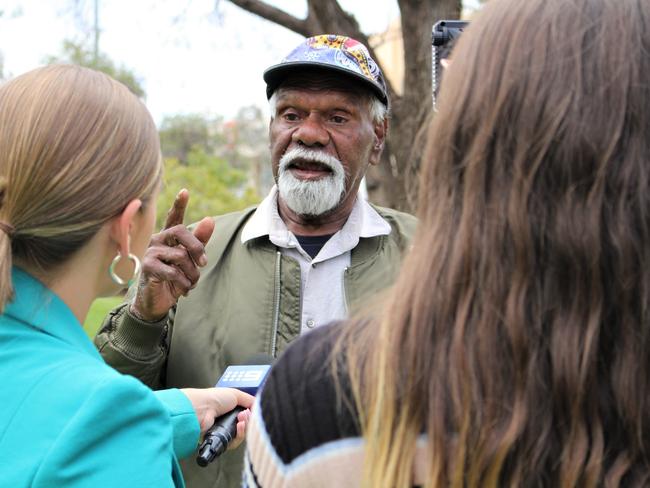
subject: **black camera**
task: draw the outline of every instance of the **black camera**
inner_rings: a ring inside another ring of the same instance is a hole
[[[436,108],[436,102],[443,73],[444,68],[443,63],[450,55],[454,45],[468,23],[467,21],[453,20],[441,20],[433,25],[432,32],[432,94],[434,111]]]

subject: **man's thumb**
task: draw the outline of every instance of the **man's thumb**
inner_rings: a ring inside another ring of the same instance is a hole
[[[193,230],[193,235],[200,241],[205,245],[206,245],[210,238],[214,230],[214,220],[209,217],[205,217],[197,224]]]

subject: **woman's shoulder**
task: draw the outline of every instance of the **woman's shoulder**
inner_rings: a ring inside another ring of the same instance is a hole
[[[363,451],[363,444],[353,399],[350,390],[350,381],[345,368],[344,349],[337,344],[342,328],[352,326],[346,322],[316,329],[298,340],[287,349],[272,369],[255,406],[247,434],[247,459],[245,467],[245,483],[251,487],[277,483],[283,486],[358,486],[358,469]]]
[[[65,360],[60,361],[56,366],[58,373],[54,371],[52,382],[53,390],[65,388],[70,398],[87,407],[99,406],[104,402],[110,402],[114,407],[117,403],[111,399],[118,397],[129,402],[120,406],[118,414],[129,414],[131,404],[137,404],[139,409],[146,405],[149,410],[163,410],[152,391],[134,377],[120,373],[106,364],[101,359],[73,351],[66,355]]]
[[[74,415],[65,415],[65,426],[59,432],[55,440],[46,451],[35,478],[45,486],[76,486],[75,472],[84,472],[86,486],[124,485],[131,486],[162,486],[172,486],[171,477],[173,462],[172,427],[164,407],[150,390],[136,380],[125,376],[107,374],[85,395]]]
[[[339,374],[335,375],[334,365],[340,366],[342,362],[342,357],[337,347],[337,343],[341,329],[349,324],[342,322],[332,324],[320,327],[302,336],[291,344],[274,365],[264,386],[264,402],[284,404],[296,397],[303,399],[307,396],[315,395],[322,399],[324,395],[330,396],[335,393],[335,389],[348,384],[347,375]]]
[[[57,411],[61,417],[60,421],[69,423],[61,429],[69,429],[74,423],[81,425],[86,421],[101,427],[111,424],[114,429],[121,423],[133,423],[135,418],[145,418],[157,420],[166,420],[167,414],[164,407],[151,390],[133,377],[121,374],[97,359],[82,356],[76,357],[69,355],[69,361],[60,363],[48,378],[44,378],[40,386],[36,386],[31,396],[47,400],[47,404],[51,406],[59,405]]]
[[[344,438],[359,436],[354,405],[350,392],[349,380],[336,344],[340,329],[348,324],[338,323],[319,328],[302,337],[288,348],[272,369],[262,391],[259,404],[262,421],[276,452],[287,463],[307,450],[322,444]]]
[[[87,473],[89,485],[101,486],[114,481],[129,484],[129,480],[121,474],[134,476],[144,482],[150,477],[165,486],[169,485],[169,475],[162,477],[142,467],[152,465],[169,473],[171,469],[171,424],[165,408],[151,391],[136,379],[121,375],[105,364],[93,358],[68,354],[64,360],[51,364],[49,373],[41,376],[37,382],[25,377],[26,388],[15,392],[20,403],[15,405],[5,427],[4,444],[10,451],[0,448],[0,453],[7,459],[21,460],[22,469],[12,474],[11,481],[19,485],[28,477],[32,479],[34,486],[78,486],[78,473]]]

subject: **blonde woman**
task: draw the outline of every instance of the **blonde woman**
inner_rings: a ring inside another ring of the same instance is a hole
[[[390,296],[367,317],[311,333],[288,349],[270,374],[247,434],[247,483],[267,488],[295,486],[440,487],[650,487],[650,3],[645,0],[490,0],[455,45],[454,62],[445,76],[421,171],[418,235]]]
[[[154,227],[156,196],[161,182],[161,159],[156,128],[144,105],[123,86],[102,73],[74,66],[49,66],[20,76],[0,86],[0,378],[0,487],[143,487],[184,486],[177,457],[191,454],[196,447],[200,432],[207,429],[216,417],[239,404],[248,408],[253,398],[236,390],[222,389],[152,391],[134,378],[121,375],[105,364],[81,327],[93,298],[123,289],[135,273]],[[243,435],[246,413],[239,416],[239,438]]]

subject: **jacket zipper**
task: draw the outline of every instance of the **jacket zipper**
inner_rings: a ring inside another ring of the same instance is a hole
[[[277,251],[276,254],[274,299],[274,309],[273,328],[271,346],[271,354],[274,359],[276,357],[277,337],[279,322],[280,293],[281,251]]]

